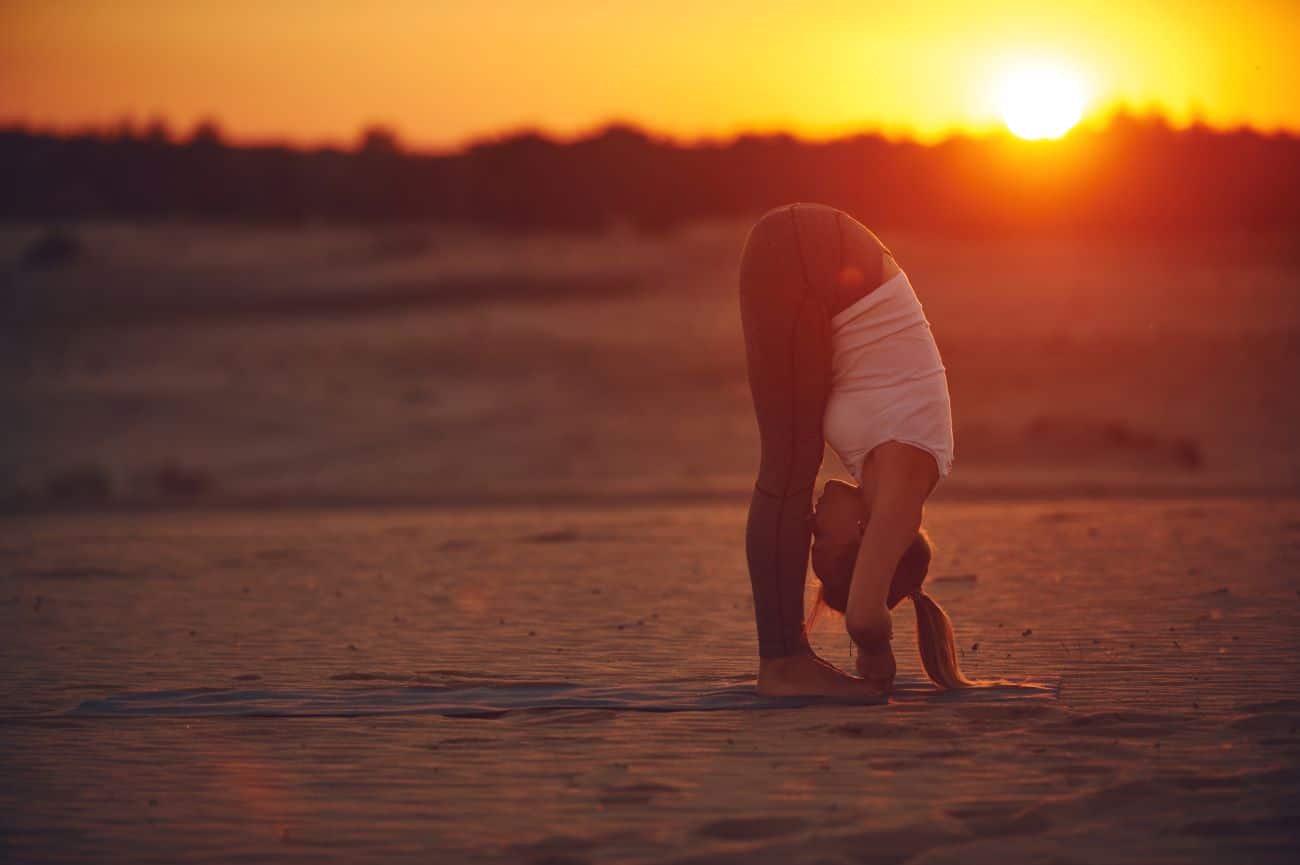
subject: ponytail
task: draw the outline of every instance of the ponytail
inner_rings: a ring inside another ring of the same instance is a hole
[[[907,596],[914,602],[918,645],[923,666],[929,678],[941,688],[955,689],[980,685],[964,676],[960,668],[951,621],[943,609],[922,588],[932,558],[933,545],[925,529],[919,529],[911,544],[902,555],[892,578],[886,603],[891,610]],[[838,544],[834,546],[815,538],[811,549],[811,564],[820,584],[816,599],[805,621],[806,631],[810,634],[824,606],[842,615],[846,610],[859,544]]]
[[[928,676],[935,684],[947,689],[955,689],[975,685],[961,671],[957,656],[952,625],[948,616],[935,600],[919,588],[910,595],[914,605],[917,628],[918,645],[923,665]]]

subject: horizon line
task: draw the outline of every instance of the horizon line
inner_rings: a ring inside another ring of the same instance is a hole
[[[976,129],[950,128],[936,136],[918,136],[912,131],[898,131],[882,125],[862,126],[824,135],[785,128],[750,127],[724,133],[691,135],[658,131],[628,118],[610,117],[565,134],[539,124],[522,123],[471,135],[452,145],[424,145],[405,140],[398,126],[382,122],[363,122],[346,142],[333,138],[296,138],[289,136],[231,134],[224,129],[219,116],[203,116],[189,125],[186,132],[178,134],[167,117],[155,115],[140,123],[129,113],[112,122],[62,125],[33,123],[29,119],[0,117],[0,134],[17,133],[61,139],[90,138],[143,140],[160,134],[167,144],[183,145],[212,134],[222,146],[234,149],[281,148],[298,152],[340,151],[350,153],[361,152],[368,136],[377,135],[388,138],[397,154],[416,157],[455,156],[478,147],[525,137],[541,138],[562,146],[598,138],[618,128],[633,131],[653,142],[686,149],[731,146],[744,139],[788,138],[802,144],[826,144],[866,137],[882,139],[890,143],[935,148],[956,141],[1008,140],[1025,145],[1057,145],[1078,135],[1103,133],[1121,121],[1163,127],[1174,132],[1205,131],[1222,135],[1249,134],[1267,138],[1300,139],[1300,127],[1261,127],[1248,122],[1213,123],[1198,115],[1180,123],[1162,108],[1118,104],[1103,113],[1084,119],[1058,138],[1024,140],[999,123]]]

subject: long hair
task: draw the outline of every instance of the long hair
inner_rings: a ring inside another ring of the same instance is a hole
[[[913,602],[917,627],[917,641],[923,666],[930,680],[944,689],[953,689],[971,686],[975,684],[963,674],[958,660],[951,621],[941,606],[921,589],[910,595]]]
[[[952,623],[945,611],[922,587],[932,558],[933,548],[928,533],[921,529],[901,557],[892,579],[887,604],[891,610],[906,596],[913,601],[917,628],[917,642],[922,663],[928,677],[941,688],[954,689],[975,685],[962,672],[957,654]],[[821,584],[817,600],[808,618],[806,627],[810,631],[823,605],[841,614],[845,612],[858,550],[856,545],[831,551],[824,549],[819,551],[814,544],[812,555],[813,569]]]

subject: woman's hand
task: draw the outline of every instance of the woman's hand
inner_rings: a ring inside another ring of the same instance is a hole
[[[892,686],[896,672],[896,666],[891,646],[892,630],[892,615],[883,605],[878,608],[872,607],[867,614],[860,614],[851,609],[846,617],[846,628],[859,650],[857,657],[857,669],[860,676],[882,692],[888,692]]]
[[[865,680],[882,693],[888,693],[892,688],[896,672],[896,663],[891,647],[886,643],[881,650],[870,653],[863,651],[859,652],[856,659],[857,672]]]
[[[870,603],[863,605],[864,609],[858,610],[852,602],[857,599],[851,597],[849,607],[846,612],[845,623],[846,630],[853,641],[864,653],[879,652],[882,645],[887,647],[892,638],[892,615],[883,603],[878,604]]]

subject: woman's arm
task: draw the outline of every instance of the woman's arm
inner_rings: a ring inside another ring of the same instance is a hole
[[[887,600],[892,579],[902,556],[912,542],[922,523],[924,503],[938,479],[937,465],[930,454],[908,445],[890,442],[874,450],[871,457],[874,483],[864,483],[863,490],[869,515],[856,561],[845,614],[846,630],[863,652],[878,654],[893,634]]]

